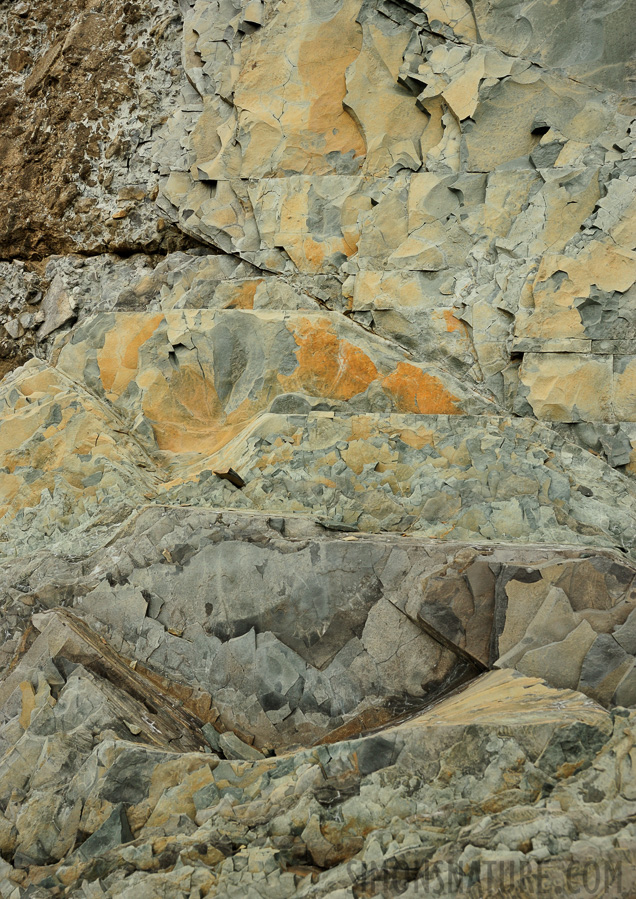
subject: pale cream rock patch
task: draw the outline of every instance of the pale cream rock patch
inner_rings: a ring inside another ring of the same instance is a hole
[[[528,388],[528,401],[537,417],[547,421],[607,421],[612,419],[612,365],[610,357],[549,353],[525,353],[520,372],[520,382]]]

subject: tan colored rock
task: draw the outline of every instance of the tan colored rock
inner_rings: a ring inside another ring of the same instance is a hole
[[[598,899],[635,893],[636,737],[633,713],[613,705],[636,704],[635,550],[636,468],[633,127],[629,94],[629,0],[596,3],[332,0],[157,0],[83,0],[56,8],[46,1],[9,7],[0,34],[6,52],[0,97],[6,247],[0,265],[0,374],[37,355],[0,384],[0,600],[4,642],[0,650],[0,895],[96,899],[429,894],[432,879],[451,895],[530,895],[548,881],[551,893],[570,894],[572,870],[599,878]]]
[[[614,415],[617,420],[631,422],[636,421],[636,357],[624,355],[614,357],[613,388],[613,405]]]
[[[489,724],[496,719],[514,724],[523,720],[535,724],[564,723],[571,713],[576,720],[606,729],[609,723],[606,712],[591,701],[581,701],[580,696],[573,692],[553,690],[540,680],[506,671],[488,673],[475,680],[468,688],[423,713],[415,722],[415,726],[463,726],[469,724]]]
[[[66,501],[64,511],[60,510],[45,526],[52,530],[67,526],[92,505],[109,497],[116,502],[139,502],[145,490],[151,496],[156,479],[151,475],[138,476],[138,463],[148,469],[144,451],[134,440],[122,444],[120,424],[105,408],[85,394],[79,394],[66,378],[34,359],[22,369],[23,373],[16,390],[10,380],[3,385],[3,417],[0,426],[0,445],[4,461],[1,480],[3,500],[1,515],[12,517],[22,509],[35,506],[42,501],[42,494],[53,494],[55,490],[74,496],[73,502]],[[27,485],[20,475],[27,453],[35,475]]]
[[[523,314],[516,328],[517,335],[547,338],[557,337],[576,338],[585,336],[584,324],[577,307],[581,305],[581,300],[589,296],[593,285],[604,291],[626,292],[636,280],[636,260],[632,251],[601,241],[586,245],[575,257],[559,256],[545,256],[542,260],[533,287],[534,311]],[[607,330],[608,337],[613,335]]]
[[[381,408],[426,414],[462,414],[462,399],[451,390],[465,393],[458,382],[432,367],[411,363],[405,354],[396,354],[377,338],[365,339],[366,351],[360,348],[360,331],[344,319],[317,313],[249,313],[243,310],[216,312],[184,310],[155,315],[123,314],[85,325],[60,351],[58,365],[67,375],[84,369],[90,388],[124,413],[132,423],[141,415],[153,438],[147,447],[174,452],[202,452],[208,455],[222,447],[260,413],[287,394],[315,399],[299,400],[306,410],[321,400],[343,409],[350,401],[371,409],[375,398]],[[478,397],[466,394],[466,410],[483,405]]]
[[[613,418],[613,377],[611,359],[607,357],[597,357],[574,354],[538,353],[526,353],[520,373],[521,382],[528,390],[528,401],[537,417],[549,421],[607,421]]]
[[[363,39],[361,49],[347,70],[344,104],[356,121],[364,138],[364,172],[375,176],[388,174],[399,167],[416,171],[421,167],[423,154],[438,143],[442,111],[436,110],[433,117],[414,107],[413,99],[409,92],[397,83],[404,53],[411,36],[411,28],[401,27],[380,17],[370,17],[362,23]]]
[[[228,177],[262,178],[271,176],[280,170],[288,174],[334,174],[345,171],[355,173],[365,154],[365,144],[356,124],[342,104],[345,94],[345,69],[358,57],[362,40],[361,28],[356,21],[358,6],[357,0],[347,0],[325,16],[306,1],[296,6],[293,18],[289,18],[284,7],[250,38],[245,41],[234,91],[235,117],[232,127],[228,122],[219,127],[220,152],[208,161],[197,161],[196,171],[206,179],[224,180]]]

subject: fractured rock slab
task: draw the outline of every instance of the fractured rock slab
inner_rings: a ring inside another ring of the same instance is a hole
[[[550,689],[535,679],[494,671],[443,703],[379,734],[304,749],[276,758],[251,761],[221,761],[203,753],[178,754],[107,736],[79,747],[81,728],[76,728],[77,773],[60,778],[65,805],[52,805],[49,789],[27,790],[18,816],[10,803],[4,817],[12,834],[5,852],[40,890],[70,891],[79,880],[98,881],[104,894],[119,895],[139,886],[143,878],[176,896],[180,894],[167,868],[167,858],[180,858],[179,874],[184,890],[196,884],[214,885],[231,896],[266,872],[265,895],[293,894],[323,896],[361,880],[372,883],[390,869],[396,889],[408,879],[424,877],[431,857],[453,863],[461,880],[469,843],[476,858],[494,838],[514,858],[529,853],[563,867],[577,851],[577,840],[592,839],[598,815],[614,804],[613,834],[626,841],[631,835],[628,772],[613,760],[633,744],[631,720],[619,716],[614,726],[609,713],[575,693]],[[121,820],[121,795],[126,795],[129,835],[121,828],[99,858],[81,849],[60,858],[62,839],[71,840],[78,825],[88,835],[85,846],[102,839],[114,818]],[[606,792],[592,812],[572,797]],[[545,785],[570,806],[569,816],[543,796]],[[54,719],[65,702],[66,685],[48,710]],[[308,858],[317,877],[306,880],[302,858]],[[64,824],[54,844],[50,842],[53,820]],[[298,829],[291,841],[286,833],[290,816]],[[56,735],[45,749],[50,760],[60,736]],[[33,763],[28,755],[19,760],[25,774]],[[34,721],[24,735],[34,741],[37,727]]]

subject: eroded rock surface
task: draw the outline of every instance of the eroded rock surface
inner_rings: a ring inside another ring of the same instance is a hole
[[[0,788],[6,800],[2,832],[3,851],[15,860],[3,870],[5,892],[34,877],[42,895],[149,895],[161,890],[166,895],[351,896],[362,888],[378,895],[415,894],[439,879],[441,895],[484,895],[485,873],[496,859],[505,860],[507,882],[519,888],[540,863],[550,874],[551,889],[578,865],[578,877],[593,871],[601,853],[611,874],[600,897],[633,888],[633,725],[625,712],[613,717],[582,695],[548,687],[535,679],[508,672],[484,674],[461,693],[380,733],[252,761],[247,745],[243,760],[210,752],[174,752],[156,737],[151,745],[143,742],[143,723],[126,722],[131,736],[117,734],[115,690],[81,665],[57,657],[53,675],[40,673],[37,692],[24,687],[8,705],[3,733],[17,742],[4,757],[0,771]],[[501,864],[485,893],[494,896],[501,887]],[[91,834],[77,845],[75,833]]]
[[[0,0],[0,156],[0,754],[0,898],[379,897],[628,896],[636,893],[636,486],[636,224],[632,0],[493,3],[480,0],[84,0],[9,4]]]
[[[169,138],[160,136],[168,114],[182,106],[181,91],[189,89],[180,64],[182,21],[179,5],[173,0],[151,3],[146,0],[77,0],[62,4],[46,0],[30,3],[4,1],[1,6],[0,41],[4,49],[1,81],[2,211],[0,221],[0,257],[4,259],[41,257],[62,253],[128,250],[132,247],[151,251],[181,240],[178,234],[164,230],[154,204],[161,165],[160,157]]]
[[[633,876],[634,734],[629,710],[602,707],[634,704],[636,569],[615,552],[549,545],[456,544],[383,534],[347,533],[311,519],[150,506],[125,523],[103,549],[73,559],[43,550],[4,562],[5,663],[17,648],[0,685],[3,811],[0,837],[5,866],[0,887],[9,896],[30,886],[45,896],[154,894],[199,895],[352,896],[361,888],[380,895],[414,894],[439,881],[442,895],[496,895],[504,886],[535,883],[539,865],[553,886],[601,870],[604,895],[620,895]]]

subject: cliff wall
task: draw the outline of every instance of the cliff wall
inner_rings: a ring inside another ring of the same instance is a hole
[[[636,195],[633,0],[178,0],[0,2],[0,602],[4,640],[0,653],[0,897],[92,897],[629,896],[634,886],[636,788]]]

